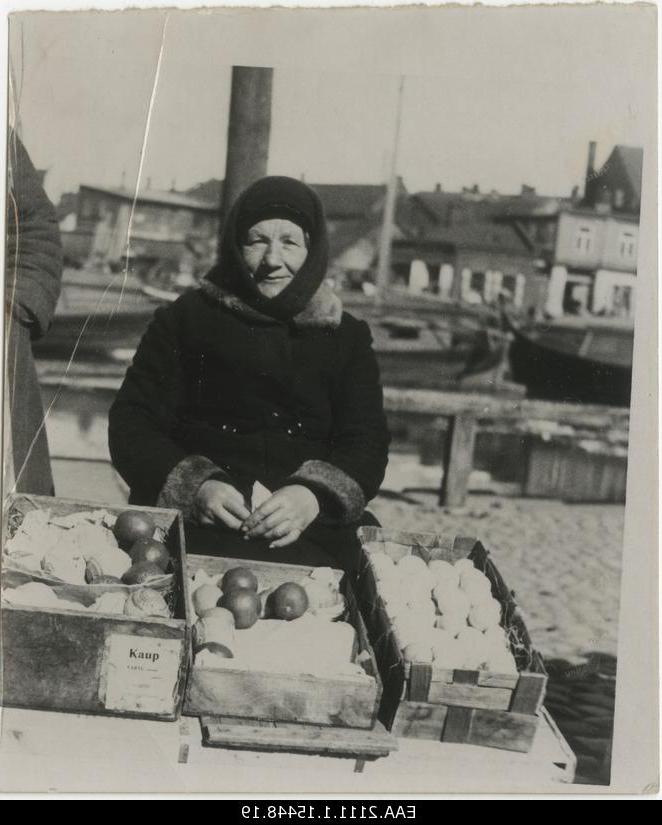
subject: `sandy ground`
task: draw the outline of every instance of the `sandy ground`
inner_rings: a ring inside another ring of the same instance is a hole
[[[448,510],[437,504],[440,469],[420,466],[416,456],[394,455],[382,491],[369,507],[383,525],[402,530],[474,536],[482,541],[522,609],[533,643],[544,656],[550,676],[546,704],[578,757],[578,782],[608,783],[613,719],[624,507],[619,505],[578,505],[548,500],[498,497],[487,494],[471,494],[462,509]]]

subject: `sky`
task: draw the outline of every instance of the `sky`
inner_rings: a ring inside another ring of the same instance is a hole
[[[184,189],[209,178],[223,178],[232,63],[274,66],[269,173],[301,176],[313,183],[378,183],[386,180],[393,143],[399,75],[405,75],[397,169],[410,192],[433,188],[437,182],[448,192],[478,183],[482,191],[518,192],[524,182],[545,194],[565,195],[583,183],[589,140],[598,141],[598,163],[605,159],[614,144],[645,145],[652,101],[644,73],[651,72],[645,49],[654,41],[654,30],[644,16],[602,6],[579,9],[449,9],[416,19],[390,16],[385,26],[368,25],[377,18],[356,18],[356,26],[345,26],[348,18],[310,17],[325,12],[247,12],[101,13],[24,14],[13,17],[10,27],[10,63],[23,137],[36,166],[47,169],[46,188],[53,200],[85,183],[135,187],[150,104],[151,110],[140,187]]]

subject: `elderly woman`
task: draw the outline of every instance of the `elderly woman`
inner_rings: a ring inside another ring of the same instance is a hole
[[[324,284],[329,249],[323,210],[317,195],[306,184],[284,177],[264,177],[241,194],[228,216],[218,263],[198,290],[185,294],[172,305],[158,310],[140,345],[110,413],[109,440],[113,463],[131,488],[131,503],[179,508],[185,515],[190,551],[237,557],[353,568],[357,546],[355,530],[364,518],[365,504],[378,492],[387,462],[388,438],[378,371],[367,324],[343,312],[339,298]],[[250,494],[256,480],[271,492],[265,501],[251,513]]]

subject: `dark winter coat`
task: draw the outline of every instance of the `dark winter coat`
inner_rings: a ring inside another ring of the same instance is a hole
[[[356,525],[383,480],[387,459],[388,438],[378,372],[368,325],[343,312],[339,299],[324,284],[304,310],[288,323],[265,316],[210,281],[201,289],[185,294],[172,305],[158,310],[142,341],[109,416],[109,437],[112,461],[131,488],[131,502],[179,508],[190,517],[194,497],[203,481],[211,477],[229,480],[247,496],[256,479],[273,491],[291,482],[308,486],[320,499],[321,516],[304,534],[327,544],[340,536],[333,528]]]
[[[60,292],[62,268],[62,250],[55,210],[44,192],[38,175],[25,149],[14,133],[10,132],[8,146],[7,229],[5,279],[5,316],[8,393],[11,419],[13,470],[17,491],[51,495],[54,489],[43,417],[43,410],[30,342],[41,338],[49,328]]]

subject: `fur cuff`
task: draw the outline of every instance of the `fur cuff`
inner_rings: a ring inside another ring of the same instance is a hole
[[[176,509],[180,510],[187,521],[193,519],[193,504],[197,493],[201,485],[212,476],[217,477],[225,475],[224,471],[204,456],[194,455],[189,456],[178,463],[168,475],[156,502],[157,507]]]
[[[332,464],[319,460],[309,460],[304,462],[294,474],[288,479],[288,483],[299,483],[305,486],[309,486],[313,492],[321,493],[323,500],[329,501],[331,505],[330,512],[325,512],[326,508],[322,507],[322,516],[329,516],[343,524],[355,522],[359,520],[366,506],[366,501],[361,487],[347,474]]]

